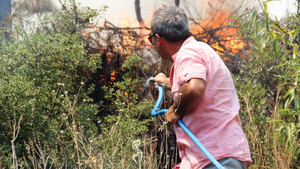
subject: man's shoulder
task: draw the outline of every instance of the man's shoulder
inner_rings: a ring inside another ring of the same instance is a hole
[[[178,58],[177,62],[179,62],[188,58],[195,59],[205,59],[207,57],[208,59],[207,51],[210,51],[210,47],[211,48],[207,43],[199,41],[194,40],[187,43],[181,47],[181,48],[177,54],[177,58]]]
[[[206,42],[200,41],[196,41],[198,40],[194,39],[192,40],[187,43],[186,43],[181,47],[179,52],[183,52],[192,51],[199,53],[205,52],[206,51],[210,51],[212,49],[210,45],[209,46]]]

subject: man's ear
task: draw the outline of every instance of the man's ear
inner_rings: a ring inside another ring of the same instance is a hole
[[[156,36],[157,42],[157,46],[159,49],[162,45],[163,38],[161,37],[157,34],[154,36]]]

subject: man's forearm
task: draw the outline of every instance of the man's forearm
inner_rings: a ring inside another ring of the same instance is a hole
[[[179,93],[175,100],[173,104],[168,111],[166,115],[168,121],[175,124],[179,118],[181,118],[186,114],[188,114],[188,110],[196,106],[201,98],[204,92],[205,87],[205,83],[206,82],[201,79],[193,79],[188,82],[182,85],[179,90]]]
[[[186,113],[188,113],[187,110],[191,108],[192,108],[197,105],[199,98],[200,100],[201,95],[198,94],[187,90],[186,89],[182,89],[181,91],[180,89],[177,97],[174,102],[172,106],[174,106],[174,113],[180,116],[182,116]]]

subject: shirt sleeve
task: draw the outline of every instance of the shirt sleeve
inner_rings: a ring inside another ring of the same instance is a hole
[[[179,57],[178,56],[179,59],[177,63],[176,62],[175,70],[178,74],[178,81],[180,86],[187,82],[188,81],[193,78],[197,78],[202,79],[206,82],[207,70],[207,59],[208,61],[206,54],[200,49],[197,50],[193,48],[186,48],[184,49],[178,53]]]

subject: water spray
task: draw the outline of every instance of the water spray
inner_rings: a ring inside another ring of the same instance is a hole
[[[148,87],[149,86],[151,81],[154,82],[155,78],[151,76],[151,77],[148,78],[144,85],[144,87]]]

